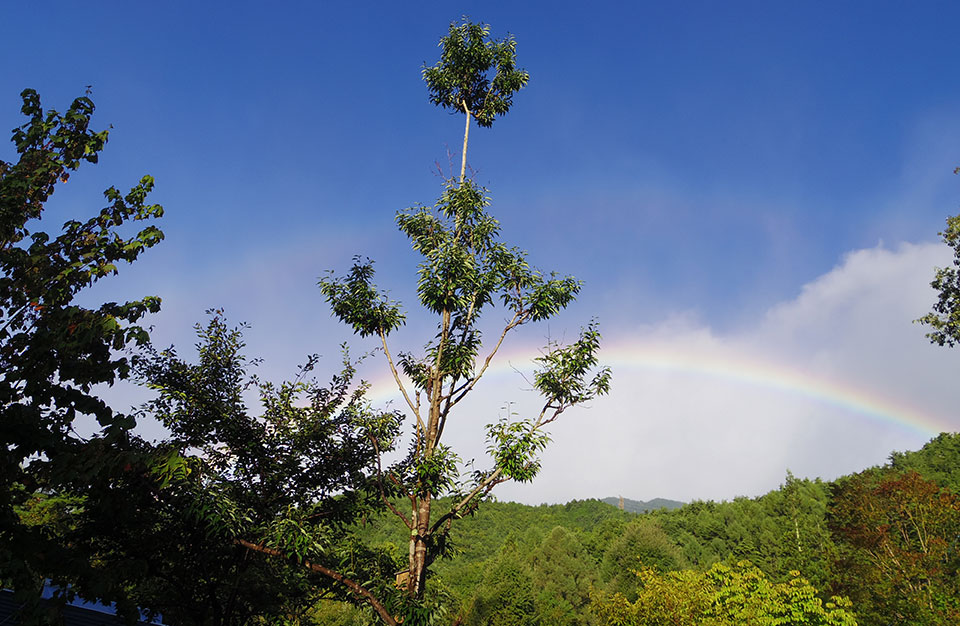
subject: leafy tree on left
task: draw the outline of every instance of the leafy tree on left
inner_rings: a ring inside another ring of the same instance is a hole
[[[230,328],[217,310],[206,325],[197,325],[197,360],[191,364],[173,348],[160,351],[148,347],[135,361],[135,375],[158,395],[144,407],[171,432],[160,445],[183,470],[159,490],[155,479],[135,490],[154,517],[143,521],[143,527],[115,532],[113,545],[97,546],[105,559],[147,565],[149,571],[135,592],[138,603],[160,611],[169,623],[194,626],[233,626],[241,624],[300,624],[312,606],[322,599],[370,601],[362,592],[390,601],[400,595],[394,584],[398,555],[378,546],[366,547],[356,536],[361,521],[381,507],[380,493],[372,479],[378,451],[389,452],[400,425],[398,414],[372,410],[365,397],[367,385],[355,381],[355,366],[345,353],[343,367],[325,387],[310,377],[319,357],[311,355],[293,380],[274,384],[260,379],[249,372],[256,360],[245,357],[242,327]]]
[[[121,350],[145,343],[148,333],[136,323],[146,314],[159,310],[160,300],[155,297],[88,308],[75,303],[78,293],[106,276],[117,273],[120,262],[134,262],[144,250],[160,242],[164,235],[152,222],[162,216],[162,206],[146,203],[154,180],[146,175],[126,194],[111,186],[104,193],[107,205],[85,221],[68,220],[57,235],[40,230],[40,220],[51,196],[83,163],[96,163],[109,133],[89,129],[94,106],[88,95],[75,99],[65,113],[43,109],[37,92],[27,89],[21,94],[26,122],[12,131],[17,157],[11,162],[0,160],[0,579],[27,597],[47,577],[55,580],[82,579],[91,566],[84,554],[56,540],[46,524],[31,524],[20,516],[24,506],[39,493],[60,493],[62,506],[71,507],[71,498],[88,495],[92,484],[123,470],[131,460],[129,448],[123,453],[133,419],[117,413],[94,394],[94,386],[127,378],[131,367]],[[102,429],[90,437],[81,437],[73,427],[81,416],[94,417]],[[143,223],[136,234],[125,237],[130,221]]]

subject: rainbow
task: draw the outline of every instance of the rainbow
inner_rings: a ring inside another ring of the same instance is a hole
[[[932,415],[922,409],[874,389],[820,376],[753,355],[726,350],[721,353],[695,350],[680,350],[653,345],[626,349],[622,346],[613,349],[603,355],[610,367],[701,376],[726,382],[732,385],[770,390],[834,407],[908,430],[928,438],[943,431],[957,430],[946,419]]]
[[[748,353],[716,348],[709,349],[652,343],[621,343],[609,348],[601,348],[600,362],[613,368],[614,384],[611,394],[615,396],[617,384],[629,375],[638,375],[646,371],[712,379],[738,387],[770,390],[830,406],[904,429],[928,438],[943,431],[955,431],[959,428],[947,420],[875,389],[817,375]],[[533,359],[540,354],[537,349],[519,349],[497,356],[484,377],[491,379],[507,373],[515,374],[515,369],[532,370]],[[401,397],[392,378],[377,375],[371,387],[370,400],[374,402],[399,401]]]

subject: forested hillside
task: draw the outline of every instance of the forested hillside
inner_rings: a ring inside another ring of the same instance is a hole
[[[657,510],[662,508],[671,509],[678,509],[686,503],[679,501],[662,498],[657,498],[647,501],[640,501],[619,497],[608,497],[601,500],[604,502],[616,506],[620,508],[622,502],[622,509],[628,512],[637,513],[644,513]]]
[[[889,463],[829,482],[795,477],[788,471],[781,487],[760,497],[721,502],[695,501],[676,509],[634,514],[598,500],[576,501],[563,505],[532,506],[489,501],[451,536],[457,558],[437,560],[432,567],[438,583],[449,595],[465,624],[663,624],[736,623],[744,615],[733,610],[706,623],[705,590],[762,590],[769,598],[806,591],[821,601],[808,605],[803,623],[907,624],[955,624],[960,616],[957,537],[960,530],[960,434],[941,434],[918,451],[892,454]],[[361,612],[335,602],[321,602],[314,613],[317,623],[363,624],[368,619]],[[405,541],[386,517],[368,521],[361,532],[400,553]]]

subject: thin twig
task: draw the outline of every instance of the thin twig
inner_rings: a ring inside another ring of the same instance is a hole
[[[447,410],[453,407],[467,395],[486,371],[495,355],[501,346],[508,332],[520,324],[523,319],[518,311],[513,318],[504,328],[496,344],[493,349],[486,358],[481,368],[470,380],[469,384],[466,385],[453,400],[448,403]]]
[[[375,450],[377,470],[377,482],[382,500],[387,507],[398,517],[404,522],[408,529],[413,530],[413,525],[389,500],[386,496],[382,481],[382,474],[381,455],[377,439],[372,435],[368,434],[368,437],[373,445]]]

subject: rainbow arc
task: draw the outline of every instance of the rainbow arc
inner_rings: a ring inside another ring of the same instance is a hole
[[[777,362],[727,350],[680,349],[654,344],[621,344],[601,350],[600,361],[614,369],[614,395],[618,384],[629,371],[641,376],[644,371],[704,377],[737,386],[769,390],[803,398],[904,428],[927,437],[958,429],[942,417],[933,415],[918,407],[892,397],[881,391],[789,367]],[[485,375],[491,378],[519,370],[532,370],[532,360],[539,354],[534,349],[499,355]],[[372,387],[371,400],[378,401],[400,398],[393,379],[378,378]]]

